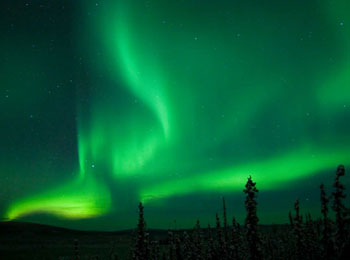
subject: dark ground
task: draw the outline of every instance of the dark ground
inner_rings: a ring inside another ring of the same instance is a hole
[[[74,259],[74,240],[78,239],[79,255],[81,260],[86,259],[110,259],[115,252],[118,256],[118,259],[127,259],[129,255],[129,249],[133,242],[133,230],[129,230],[112,232],[88,231],[83,231],[73,230],[57,227],[39,224],[18,222],[0,222],[0,260],[45,259]],[[150,235],[150,240],[158,240],[162,244],[166,244],[167,234],[167,230],[158,230],[150,229],[148,231]],[[266,232],[274,232],[274,229],[288,228],[286,225],[275,225],[271,226],[263,226],[259,227]],[[203,229],[204,234],[207,229]],[[179,230],[180,233],[185,230]]]
[[[129,230],[125,231],[111,232],[79,231],[45,225],[29,223],[13,222],[0,222],[0,260],[11,259],[15,260],[28,259],[74,259],[74,240],[77,238],[78,242],[80,259],[97,259],[92,257],[97,256],[101,259],[110,259],[109,255],[116,251],[122,260],[127,256],[132,238],[132,231]]]

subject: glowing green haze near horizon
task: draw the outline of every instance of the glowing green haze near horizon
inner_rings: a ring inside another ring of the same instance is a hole
[[[70,163],[67,172],[53,170],[52,175],[56,181],[47,181],[49,188],[28,189],[29,193],[11,199],[3,214],[6,219],[22,219],[67,225],[68,220],[91,219],[92,223],[75,225],[83,228],[94,227],[109,229],[130,227],[132,223],[129,216],[134,213],[138,201],[143,201],[150,210],[150,225],[166,227],[176,216],[185,227],[189,224],[186,214],[207,218],[208,212],[193,211],[205,205],[193,206],[193,201],[205,201],[210,204],[221,195],[239,197],[248,176],[252,175],[262,193],[281,194],[284,190],[296,197],[309,188],[305,181],[312,179],[317,181],[314,187],[317,194],[318,181],[328,180],[324,172],[332,173],[337,165],[349,163],[350,129],[350,7],[347,1],[243,1],[162,1],[120,0],[116,1],[81,1],[77,7],[74,43],[84,65],[73,65],[77,91],[73,104],[77,108],[76,121],[76,163]],[[284,222],[285,208],[276,208],[276,217],[272,219],[261,209],[263,223]],[[281,197],[261,205],[285,205],[289,198]],[[118,224],[100,224],[108,217],[116,217]],[[180,201],[181,209],[172,208],[170,203]],[[169,216],[157,215],[161,210],[169,212]],[[207,205],[214,215],[217,208]],[[59,147],[61,141],[57,141],[53,147]],[[39,163],[36,172],[43,171]],[[47,216],[56,216],[59,220],[53,219]]]

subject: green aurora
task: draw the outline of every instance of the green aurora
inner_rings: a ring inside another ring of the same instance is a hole
[[[335,168],[340,163],[348,165],[350,161],[350,6],[347,0],[300,1],[254,0],[214,1],[184,0],[172,1],[150,0],[120,0],[116,1],[82,1],[47,4],[47,16],[43,15],[29,28],[32,17],[42,7],[37,2],[18,10],[19,31],[8,30],[2,45],[7,54],[1,65],[1,111],[11,111],[0,116],[3,125],[0,134],[8,137],[0,151],[0,174],[5,181],[0,186],[4,195],[0,207],[4,219],[23,220],[87,229],[131,228],[136,220],[137,201],[143,201],[150,217],[149,224],[153,227],[168,227],[175,218],[182,227],[191,226],[197,217],[209,222],[220,206],[220,195],[231,198],[231,215],[243,217],[241,192],[249,174],[257,181],[261,197],[259,212],[263,223],[284,223],[293,200],[300,196],[313,213],[317,212],[318,184],[332,180]],[[54,20],[54,24],[41,26],[34,32],[34,24]],[[8,15],[2,27],[9,28],[13,18]],[[56,38],[52,53],[47,41]]]

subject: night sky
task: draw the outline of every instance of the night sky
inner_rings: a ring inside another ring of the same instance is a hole
[[[302,208],[316,216],[319,210],[319,185],[324,182],[329,193],[337,164],[344,164],[350,170],[350,4],[348,0],[197,0],[23,1],[1,1],[0,40],[0,215],[3,220],[29,221],[81,229],[113,230],[135,227],[137,220],[137,204],[144,201],[146,220],[149,227],[171,228],[192,227],[198,217],[204,226],[215,221],[215,212],[221,212],[221,198],[225,196],[230,217],[234,215],[242,222],[244,215],[244,195],[242,191],[248,176],[252,175],[260,191],[258,213],[261,224],[285,223],[295,198],[300,198]]]

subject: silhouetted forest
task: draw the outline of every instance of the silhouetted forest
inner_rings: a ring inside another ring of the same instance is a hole
[[[259,225],[257,196],[259,192],[258,185],[250,176],[244,188],[246,215],[244,223],[238,223],[235,218],[227,219],[226,204],[224,197],[219,203],[223,205],[221,213],[212,216],[216,218],[216,227],[202,226],[199,220],[195,221],[193,229],[179,230],[163,230],[147,229],[147,216],[144,216],[144,206],[139,203],[139,218],[137,227],[133,230],[111,232],[89,231],[79,231],[37,224],[17,222],[0,222],[0,259],[42,259],[81,260],[85,259],[132,260],[236,260],[247,259],[251,260],[266,259],[348,259],[350,248],[350,235],[349,209],[345,204],[345,187],[342,182],[342,178],[345,174],[345,167],[341,165],[336,170],[335,178],[331,189],[326,190],[324,185],[320,184],[320,198],[321,206],[318,218],[313,218],[310,214],[302,215],[298,198],[293,205],[290,205],[291,211],[286,213],[289,218],[289,224],[281,225]],[[307,213],[307,208],[301,210]]]
[[[166,241],[159,241],[150,239],[146,226],[142,203],[139,204],[139,219],[137,228],[134,234],[134,244],[130,252],[130,259],[137,260],[164,260],[213,260],[246,259],[256,260],[262,259],[346,259],[350,255],[349,218],[349,210],[345,205],[345,188],[341,181],[341,177],[345,175],[345,167],[341,164],[337,169],[332,192],[327,194],[325,186],[321,183],[320,190],[321,209],[320,207],[321,218],[313,219],[310,214],[302,216],[300,212],[299,200],[297,198],[294,204],[294,210],[289,212],[290,225],[285,228],[278,226],[269,231],[259,231],[259,219],[257,215],[257,197],[258,191],[256,183],[249,177],[244,190],[246,197],[245,201],[246,215],[245,222],[241,225],[234,219],[227,220],[225,199],[223,198],[223,215],[216,214],[216,227],[201,227],[199,220],[195,223],[193,230],[179,231],[169,229]],[[329,214],[330,209],[334,211],[335,218],[330,219]],[[113,255],[114,259],[118,259],[117,255]]]

